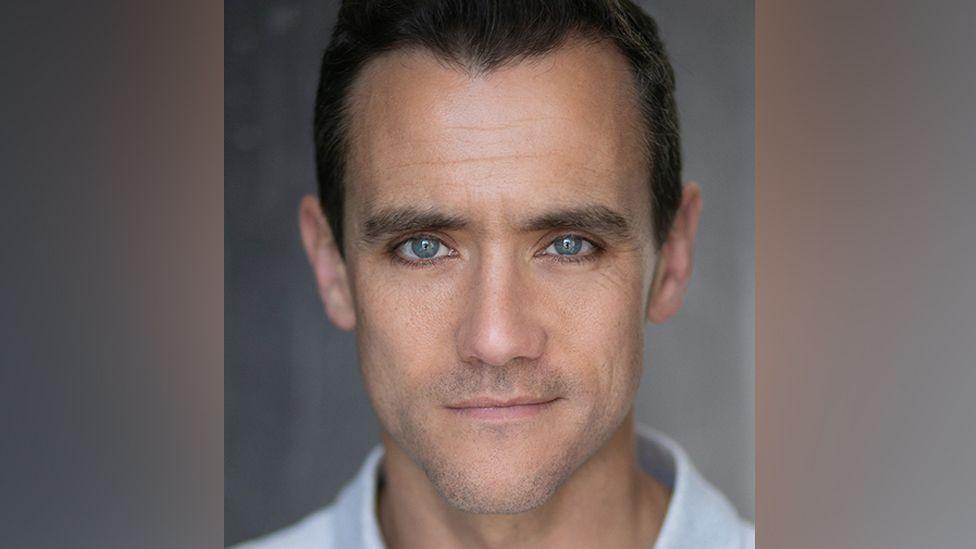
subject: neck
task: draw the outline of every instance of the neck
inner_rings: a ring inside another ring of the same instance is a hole
[[[650,547],[662,524],[669,497],[664,487],[640,468],[637,460],[632,411],[606,444],[574,473],[545,504],[531,511],[510,515],[468,513],[452,507],[439,497],[426,476],[398,446],[384,434],[383,439],[386,450],[383,467],[385,481],[380,491],[378,508],[380,524],[387,546],[393,549],[410,549],[416,547],[520,548],[525,547]]]

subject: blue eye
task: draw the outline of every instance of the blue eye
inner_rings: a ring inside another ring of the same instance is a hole
[[[553,242],[554,251],[561,255],[576,255],[583,248],[583,241],[581,238],[571,235],[568,235],[561,237]]]
[[[446,256],[450,254],[450,249],[438,239],[430,236],[421,236],[408,239],[398,246],[395,251],[399,256],[408,261],[416,262],[434,259]]]
[[[411,250],[418,258],[427,259],[435,257],[441,245],[439,241],[429,238],[420,238],[411,240]]]
[[[545,251],[548,255],[563,256],[584,256],[592,254],[595,250],[595,246],[588,240],[575,235],[563,235],[553,241]]]

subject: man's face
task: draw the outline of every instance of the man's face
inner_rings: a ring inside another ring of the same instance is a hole
[[[654,258],[642,123],[627,62],[610,45],[576,45],[474,77],[419,51],[395,51],[369,63],[352,92],[349,165],[345,209],[346,263],[354,302],[361,365],[371,399],[386,434],[426,473],[441,496],[458,508],[474,512],[513,513],[537,507],[610,438],[629,412],[642,370],[643,326]]]

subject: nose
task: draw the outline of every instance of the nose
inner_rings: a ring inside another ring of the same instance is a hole
[[[536,309],[538,304],[532,298],[532,292],[525,279],[529,274],[520,272],[517,265],[484,260],[470,284],[469,297],[457,335],[457,346],[461,360],[468,363],[478,363],[489,366],[501,366],[517,359],[537,360],[542,354],[545,347],[547,336],[545,329],[537,319],[541,316]]]

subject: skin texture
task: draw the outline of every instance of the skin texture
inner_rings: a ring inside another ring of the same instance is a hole
[[[609,45],[570,43],[541,58],[525,60],[486,74],[474,74],[438,60],[424,51],[395,51],[372,61],[358,78],[351,97],[351,146],[345,208],[345,260],[338,252],[316,198],[306,196],[299,211],[302,235],[329,318],[340,328],[356,330],[362,373],[383,430],[385,480],[379,503],[381,528],[390,547],[646,546],[655,539],[667,506],[667,491],[636,466],[632,405],[642,372],[644,321],[663,322],[677,311],[688,282],[701,198],[696,185],[687,184],[672,233],[659,251],[653,249],[647,163],[632,78],[625,59]],[[472,399],[507,400],[518,397],[544,403],[521,415],[463,413],[456,409]],[[413,237],[439,242],[437,258],[422,262],[411,256]],[[561,256],[551,244],[567,235],[585,240],[578,255]]]

